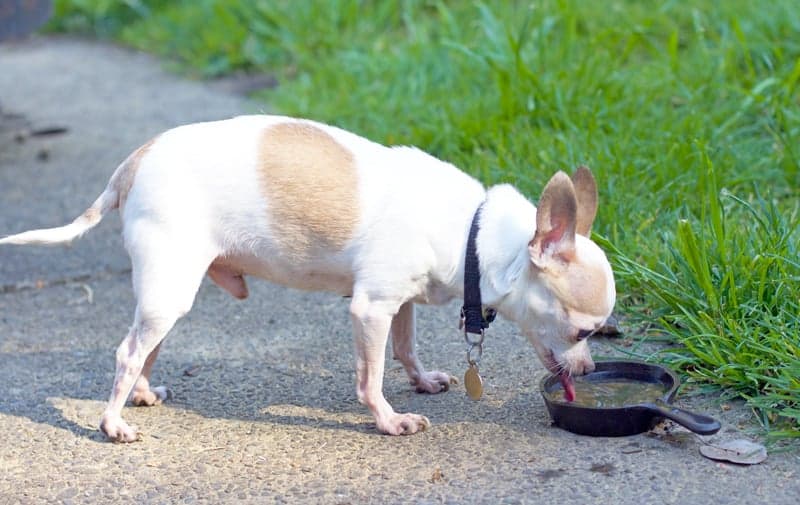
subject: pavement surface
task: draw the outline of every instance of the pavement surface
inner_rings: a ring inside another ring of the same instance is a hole
[[[169,385],[175,399],[154,408],[127,407],[122,415],[145,432],[142,441],[128,445],[107,443],[96,428],[112,383],[115,350],[132,320],[133,303],[127,258],[120,240],[120,221],[115,213],[70,248],[1,247],[0,256],[0,503],[715,503],[796,503],[800,494],[800,457],[797,452],[772,452],[765,463],[748,467],[710,461],[698,453],[702,443],[751,437],[755,425],[747,408],[715,397],[680,393],[676,403],[721,419],[723,430],[706,439],[669,425],[641,435],[619,438],[585,438],[552,427],[537,387],[545,372],[531,347],[511,324],[497,321],[489,332],[481,369],[487,384],[483,400],[469,401],[461,384],[438,396],[414,394],[400,365],[388,361],[384,393],[397,410],[426,414],[434,425],[427,432],[403,438],[379,435],[367,410],[356,401],[347,301],[330,294],[298,292],[251,279],[251,298],[240,303],[209,282],[203,283],[194,308],[168,335],[155,368],[152,383]],[[193,82],[169,73],[157,59],[118,47],[64,38],[36,38],[0,48],[0,234],[66,223],[84,210],[100,193],[117,164],[154,134],[180,124],[266,110],[231,91],[230,83]],[[442,307],[422,307],[418,312],[420,354],[427,367],[461,376],[465,370],[463,340],[456,328],[458,303]],[[617,342],[597,339],[592,344],[595,356],[612,355]]]

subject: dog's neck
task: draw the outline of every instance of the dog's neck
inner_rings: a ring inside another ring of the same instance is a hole
[[[511,185],[499,185],[489,189],[481,214],[479,225],[480,229],[477,238],[477,248],[480,265],[480,288],[483,306],[494,307],[504,314],[504,300],[508,297],[517,281],[530,267],[528,244],[536,230],[536,208]]]

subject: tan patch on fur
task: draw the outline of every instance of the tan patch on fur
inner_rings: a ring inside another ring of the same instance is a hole
[[[261,140],[259,165],[263,191],[267,197],[272,227],[279,242],[288,252],[301,258],[308,258],[313,250],[328,249],[341,250],[352,237],[359,218],[357,186],[358,182],[353,154],[320,128],[304,123],[281,123],[265,129]]]
[[[608,296],[608,278],[604,269],[600,267],[584,263],[577,259],[567,266],[562,275],[558,276],[554,283],[554,287],[561,301],[569,312],[573,312],[595,317],[605,317],[610,311]]]
[[[591,234],[591,228],[597,212],[598,204],[598,196],[596,182],[590,170],[584,166],[580,166],[571,177],[576,195],[577,203],[576,226],[576,232],[588,238]]]
[[[82,216],[86,221],[94,223],[99,222],[102,216],[100,209],[93,207],[91,207],[85,211]]]
[[[159,137],[154,137],[136,150],[123,162],[123,166],[114,175],[111,181],[111,185],[115,188],[119,196],[119,209],[124,208],[127,196],[131,189],[140,163],[143,157]]]

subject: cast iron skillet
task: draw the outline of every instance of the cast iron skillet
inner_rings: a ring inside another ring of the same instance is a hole
[[[707,435],[716,433],[722,427],[718,421],[708,416],[694,413],[670,405],[680,383],[678,377],[670,370],[660,366],[637,361],[625,360],[597,362],[595,371],[582,377],[582,381],[623,379],[647,382],[662,386],[664,391],[663,395],[648,402],[613,408],[600,408],[581,406],[568,402],[556,400],[553,394],[562,388],[559,378],[553,375],[546,376],[540,383],[540,390],[554,424],[559,427],[578,434],[594,436],[627,436],[647,431],[664,418],[668,418],[698,434]]]

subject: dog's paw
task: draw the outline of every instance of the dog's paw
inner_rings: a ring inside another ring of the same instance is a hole
[[[172,392],[164,386],[157,386],[144,391],[134,391],[131,397],[131,403],[136,406],[153,406],[161,404],[162,402],[172,398]]]
[[[434,371],[430,372],[424,372],[421,377],[410,380],[411,385],[416,387],[416,392],[421,393],[436,394],[442,392],[448,391],[451,384],[456,384],[459,382],[455,378],[441,372]]]
[[[377,426],[378,430],[389,435],[410,435],[418,432],[427,430],[431,425],[430,421],[424,416],[409,413],[405,414],[398,414],[394,413],[386,422],[381,423],[379,422]]]
[[[110,441],[120,443],[129,443],[141,440],[141,434],[136,426],[129,426],[121,417],[105,414],[101,420],[99,428],[101,432],[105,434]]]

